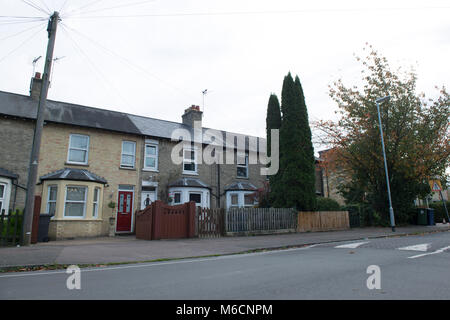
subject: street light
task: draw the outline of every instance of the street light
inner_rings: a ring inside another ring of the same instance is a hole
[[[387,163],[385,149],[383,134],[380,110],[379,104],[390,99],[390,95],[384,97],[376,99],[377,110],[378,114],[380,131],[382,146],[384,161],[386,179],[387,187],[389,202],[390,224],[391,222],[392,231],[395,232],[395,222],[394,213],[393,209],[392,204],[390,189],[389,179]]]

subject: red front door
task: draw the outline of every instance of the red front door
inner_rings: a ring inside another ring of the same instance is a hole
[[[117,218],[117,223],[116,230],[119,232],[131,232],[132,220],[132,212],[133,204],[132,206],[133,196],[133,192],[123,191],[119,191],[118,207]]]

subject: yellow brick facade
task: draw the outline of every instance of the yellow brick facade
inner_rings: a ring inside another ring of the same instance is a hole
[[[139,209],[140,179],[139,175],[143,142],[143,137],[129,134],[57,124],[47,123],[44,127],[40,155],[40,160],[38,173],[39,177],[64,168],[74,168],[87,170],[107,180],[108,184],[104,186],[101,198],[101,212],[96,220],[89,219],[73,221],[64,218],[60,211],[63,210],[64,192],[58,192],[58,211],[50,223],[49,235],[51,239],[58,239],[75,237],[104,236],[109,234],[110,226],[110,217],[115,217],[117,211],[118,193],[119,185],[134,186],[133,211],[132,227],[134,223],[134,212]],[[89,135],[88,165],[75,165],[67,163],[70,134]],[[135,164],[135,169],[125,169],[120,167],[123,141],[132,141],[136,143]],[[36,194],[42,196],[41,212],[46,212],[47,204],[47,194],[46,187],[49,183],[39,185],[36,190]],[[112,201],[116,203],[116,209],[112,209],[107,205]],[[87,210],[91,207],[89,203]]]

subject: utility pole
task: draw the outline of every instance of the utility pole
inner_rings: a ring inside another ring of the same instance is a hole
[[[48,43],[44,71],[42,85],[39,98],[35,128],[32,148],[30,160],[28,178],[25,210],[24,217],[24,222],[22,234],[22,245],[29,245],[31,242],[31,234],[34,209],[34,198],[38,169],[41,140],[43,127],[49,83],[49,77],[51,73],[51,68],[53,60],[53,54],[55,43],[57,27],[59,20],[59,13],[55,11],[53,15],[50,18],[47,29],[49,38]]]

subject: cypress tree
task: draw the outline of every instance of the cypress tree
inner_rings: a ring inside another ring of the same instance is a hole
[[[275,94],[271,94],[269,100],[267,110],[266,122],[267,154],[270,158],[271,152],[271,129],[280,129],[281,125],[281,114],[279,100]],[[277,178],[280,175],[278,174],[269,176],[269,183],[271,191],[271,195],[278,190],[277,187]],[[271,196],[269,200],[269,202],[272,202],[273,197]]]
[[[267,148],[267,155],[270,156],[271,154],[270,145],[271,147],[271,129],[280,129],[281,125],[281,114],[279,101],[276,95],[275,94],[271,94],[269,99],[267,111],[266,122],[266,126]]]
[[[280,130],[280,171],[275,184],[272,189],[273,195],[274,206],[281,207],[294,207],[300,210],[314,210],[316,206],[315,183],[314,152],[311,139],[311,131],[309,125],[307,111],[302,87],[298,76],[294,81],[290,73],[284,78],[282,92],[282,102],[281,106],[282,116],[282,122]]]
[[[298,200],[297,207],[300,210],[311,211],[316,209],[317,203],[316,199],[315,174],[315,161],[311,130],[309,124],[307,108],[302,87],[298,76],[295,77],[295,88],[297,91],[297,100],[299,115],[299,122],[300,134],[298,139],[299,145],[300,162],[299,171],[300,182],[299,189],[301,189],[300,196]]]

